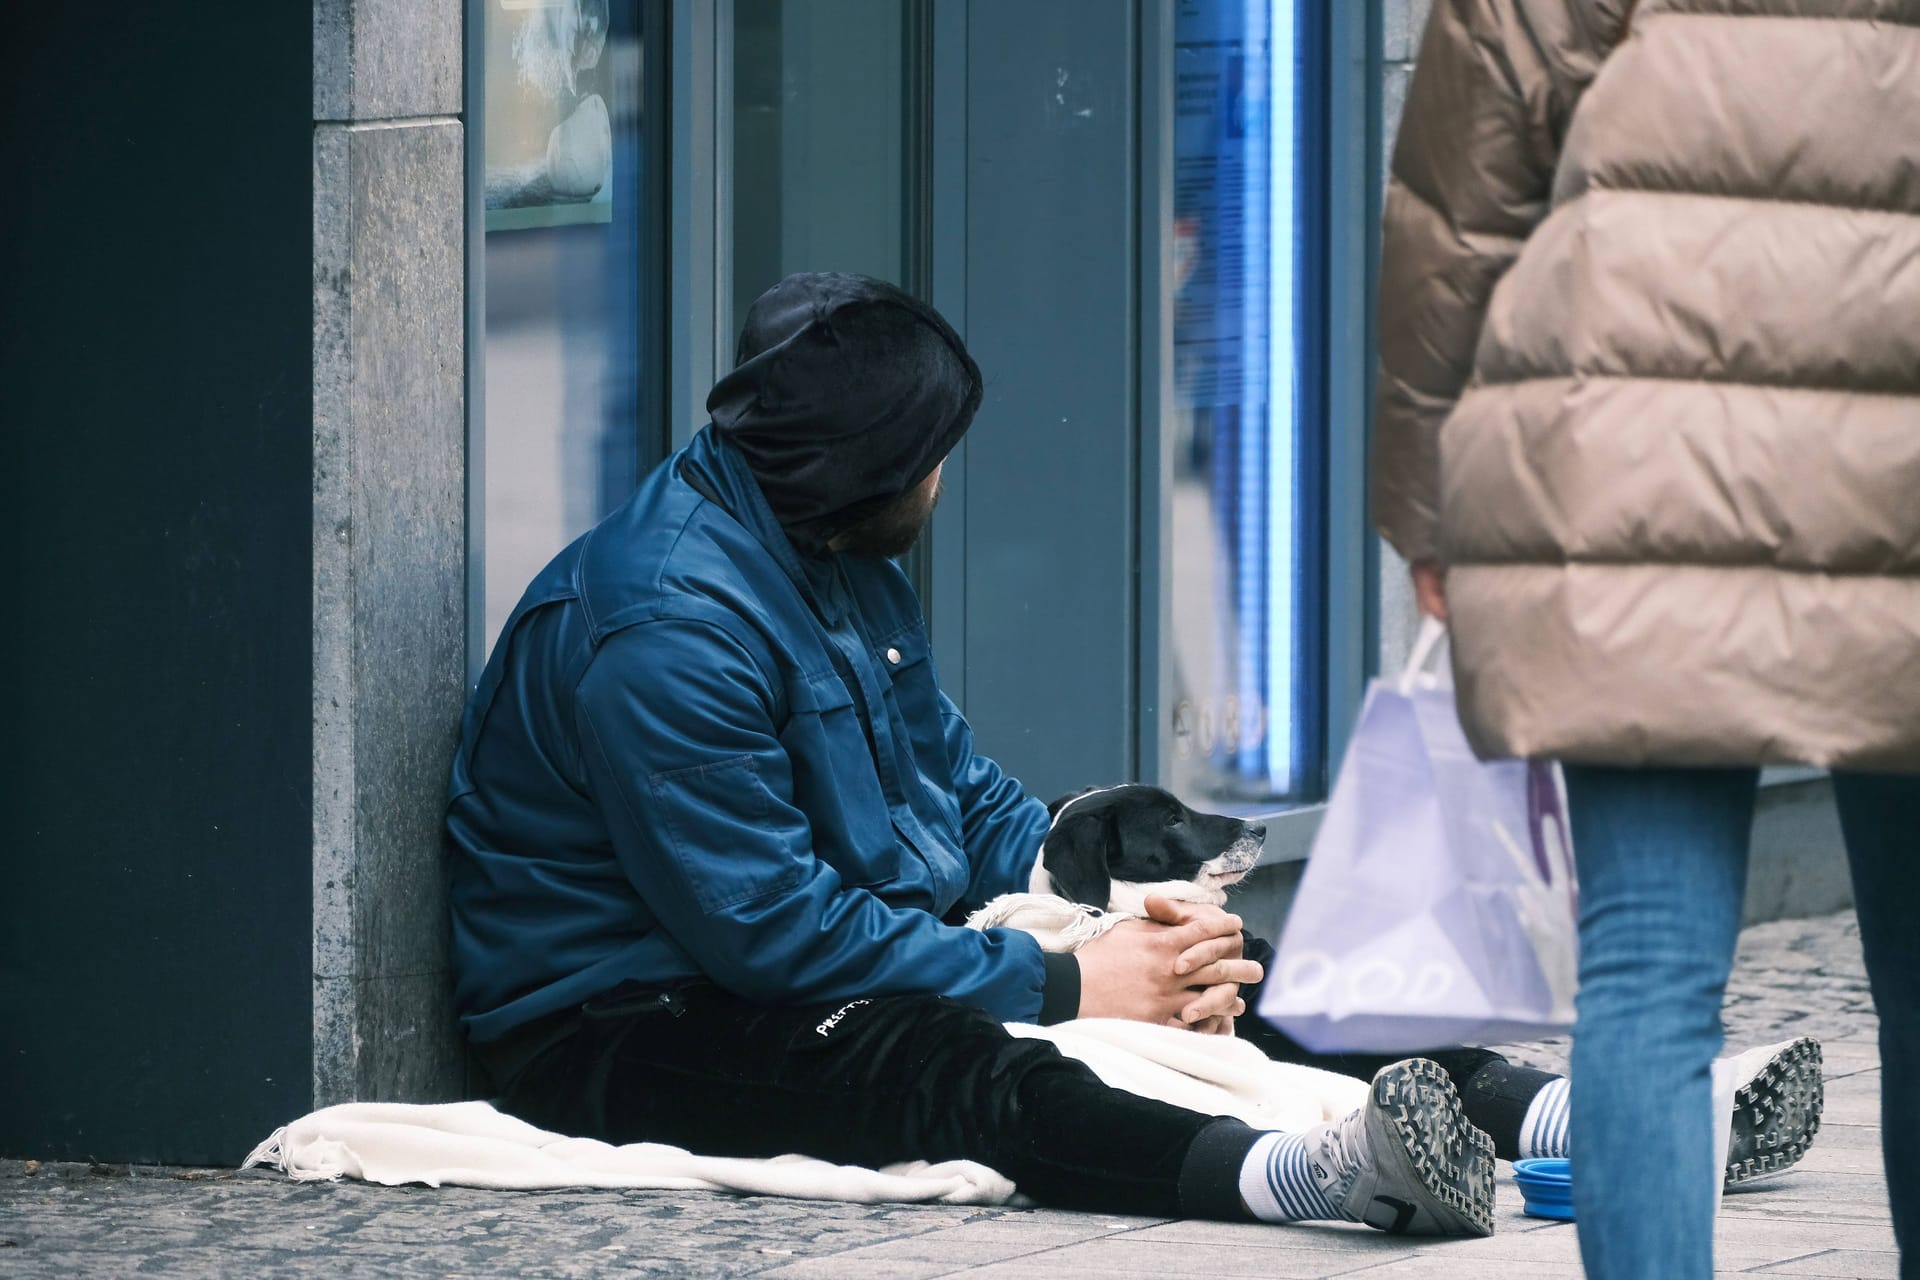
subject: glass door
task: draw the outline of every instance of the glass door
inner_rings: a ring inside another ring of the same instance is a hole
[[[927,0],[733,0],[731,258],[727,333],[736,334],[753,299],[796,270],[851,272],[886,280],[925,300],[930,294],[931,3]],[[928,599],[930,534],[901,561],[924,599]]]
[[[736,333],[749,305],[762,291],[794,271],[844,271],[881,278],[925,298],[930,245],[927,234],[930,131],[930,6],[927,0],[734,0],[732,107],[731,319],[727,329]]]

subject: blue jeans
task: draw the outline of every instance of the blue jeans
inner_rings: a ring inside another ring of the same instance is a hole
[[[1714,1169],[1710,1063],[1722,1047],[1721,1006],[1739,929],[1757,784],[1756,769],[1616,769],[1568,765],[1566,773],[1581,894],[1581,981],[1571,1058],[1571,1129],[1577,1160],[1574,1197],[1584,1269],[1598,1280],[1706,1280],[1712,1273]],[[1920,777],[1854,774],[1833,779],[1851,866],[1867,970],[1881,1022],[1883,1142],[1903,1280],[1920,1280],[1920,946]]]

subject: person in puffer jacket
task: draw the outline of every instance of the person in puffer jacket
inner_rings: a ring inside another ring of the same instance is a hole
[[[1798,762],[1832,769],[1881,1034],[1886,1169],[1905,1278],[1920,1269],[1920,859],[1920,0],[1465,0],[1435,0],[1409,93],[1387,201],[1380,290],[1381,368],[1371,478],[1376,523],[1411,566],[1421,609],[1451,622],[1461,719],[1482,755],[1565,760],[1582,891],[1582,988],[1573,1051],[1574,1196],[1589,1275],[1703,1277],[1712,1273],[1710,1064],[1738,928],[1759,765]]]

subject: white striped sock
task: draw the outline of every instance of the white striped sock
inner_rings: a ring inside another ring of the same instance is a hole
[[[1305,1134],[1270,1133],[1261,1138],[1249,1152],[1240,1173],[1239,1188],[1243,1202],[1258,1220],[1272,1222],[1343,1219],[1313,1179]]]
[[[1563,1077],[1554,1080],[1542,1088],[1532,1101],[1521,1126],[1519,1147],[1520,1157],[1566,1158],[1569,1153],[1569,1081]]]

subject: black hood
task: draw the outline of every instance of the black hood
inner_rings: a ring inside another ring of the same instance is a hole
[[[802,554],[819,555],[831,540],[926,479],[968,428],[983,393],[980,372],[949,325],[929,306],[882,281],[846,273],[802,273],[789,276],[759,297],[750,308],[740,337],[736,368],[714,386],[706,404],[715,430],[742,453],[774,514]]]

